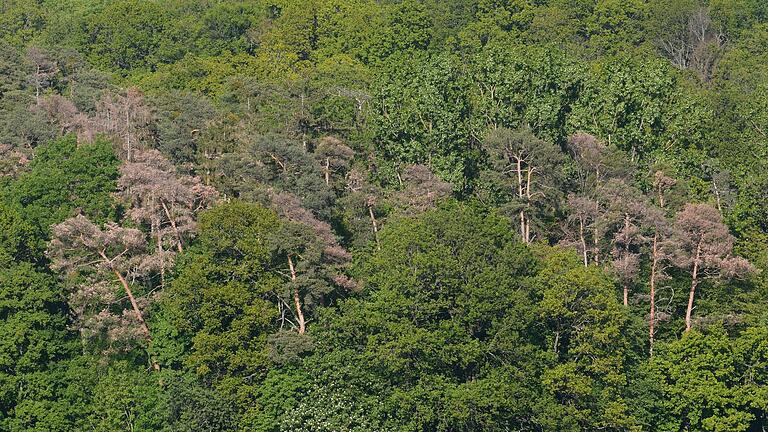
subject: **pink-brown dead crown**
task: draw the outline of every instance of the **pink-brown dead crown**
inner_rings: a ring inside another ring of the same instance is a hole
[[[633,253],[627,253],[614,251],[614,258],[611,263],[613,271],[615,272],[617,276],[622,282],[627,283],[635,281],[639,275],[640,265],[640,255]]]
[[[326,257],[336,262],[347,262],[351,257],[348,251],[339,245],[335,235],[332,230],[329,224],[316,218],[311,212],[303,207],[300,200],[292,194],[287,192],[273,192],[270,196],[276,211],[283,217],[293,222],[302,224],[312,229],[316,236],[323,244],[323,251]]]
[[[675,262],[682,267],[692,266],[698,254],[703,277],[717,276],[731,278],[744,276],[754,272],[755,268],[744,258],[732,256],[735,238],[731,235],[718,210],[710,205],[706,204],[687,204],[677,215],[675,226],[678,233],[677,240],[679,252]]]
[[[600,160],[603,152],[608,147],[593,135],[583,132],[577,132],[568,139],[568,145],[575,157],[588,165],[594,165]]]
[[[435,206],[438,201],[451,195],[452,187],[449,183],[443,181],[438,177],[425,165],[410,165],[405,168],[403,175],[403,179],[405,182],[405,188],[401,191],[395,194],[394,198],[404,209],[406,213],[417,213],[425,211]]]
[[[126,262],[135,254],[141,251],[146,245],[144,234],[136,229],[122,227],[114,223],[107,223],[103,229],[98,226],[82,215],[78,215],[53,226],[53,239],[50,243],[48,253],[52,260],[53,267],[70,272],[75,271],[84,266],[99,266],[107,264],[101,254],[106,255],[110,265],[119,266]]]
[[[144,234],[137,229],[125,228],[113,223],[108,223],[102,228],[92,222],[83,215],[78,215],[53,226],[53,239],[49,245],[48,254],[52,261],[52,268],[59,269],[66,274],[79,277],[73,279],[76,283],[68,299],[71,308],[77,319],[77,324],[84,337],[94,337],[105,334],[110,342],[124,342],[142,340],[147,337],[146,326],[135,311],[127,306],[122,312],[113,312],[116,304],[124,299],[125,293],[120,287],[120,283],[130,284],[130,280],[139,275],[142,263],[148,256],[145,249],[146,245]],[[149,300],[145,297],[136,300],[138,307],[144,307]]]
[[[137,150],[131,161],[126,161],[121,165],[118,183],[119,194],[130,204],[127,214],[133,221],[150,225],[152,231],[160,241],[172,243],[180,250],[187,237],[193,233],[196,225],[196,213],[210,207],[218,199],[218,192],[212,187],[203,184],[199,177],[178,174],[172,163],[157,150]]]
[[[654,174],[653,185],[654,183],[654,188],[658,191],[667,191],[673,187],[677,184],[677,180],[672,177],[667,175],[663,170],[657,170]]]

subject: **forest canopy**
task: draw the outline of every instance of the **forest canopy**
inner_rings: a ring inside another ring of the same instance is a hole
[[[199,432],[765,431],[768,421],[768,3],[758,0],[5,0],[0,5],[0,432]]]

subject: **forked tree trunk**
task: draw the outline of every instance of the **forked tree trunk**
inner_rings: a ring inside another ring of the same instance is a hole
[[[180,232],[165,202],[161,200],[161,203],[165,213],[174,231],[175,237],[176,237],[177,249],[179,253],[183,253],[183,246],[182,237]]]
[[[291,277],[293,284],[293,295],[294,305],[296,310],[296,314],[298,323],[298,334],[304,334],[306,329],[305,317],[304,317],[301,305],[299,288],[296,282],[297,277],[295,267],[290,253],[287,258],[289,266]]]
[[[692,310],[694,305],[694,301],[695,293],[698,283],[698,275],[700,266],[701,252],[701,242],[700,240],[697,246],[695,257],[693,264],[692,279],[688,302],[686,313],[686,332],[690,331],[692,322]]]
[[[377,221],[374,214],[373,209],[371,205],[367,205],[368,211],[371,221],[375,240],[377,245],[377,249],[379,250],[381,249],[380,244],[380,242],[378,234],[378,226]]]

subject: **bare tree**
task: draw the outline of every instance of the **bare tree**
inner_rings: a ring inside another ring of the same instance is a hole
[[[616,179],[609,179],[599,187],[598,194],[605,203],[606,210],[601,217],[603,226],[601,230],[606,233],[610,238],[612,260],[610,266],[622,284],[624,306],[628,306],[630,290],[637,280],[639,275],[641,250],[648,240],[642,231],[647,224],[648,210],[647,198],[636,188],[622,180]]]
[[[591,247],[592,259],[595,265],[600,265],[602,258],[602,254],[611,226],[626,213],[625,209],[620,208],[622,203],[628,205],[620,191],[631,192],[625,181],[630,177],[631,165],[622,152],[605,144],[592,135],[584,133],[576,133],[569,138],[568,147],[575,160],[577,168],[576,172],[579,184],[582,208],[589,201],[593,207],[591,211],[585,208],[580,209],[583,214],[590,213],[590,227],[592,243]]]
[[[53,94],[45,97],[39,100],[37,108],[43,112],[53,123],[58,125],[60,135],[76,131],[78,126],[79,116],[79,112],[75,105],[68,99],[57,94]]]
[[[564,239],[561,243],[565,245],[575,245],[581,256],[585,267],[589,265],[590,261],[589,257],[590,251],[595,252],[589,243],[591,243],[590,238],[593,226],[597,224],[597,220],[599,216],[599,204],[594,200],[589,197],[581,195],[570,194],[567,201],[568,216],[566,221],[573,229],[567,231]]]
[[[662,53],[676,66],[680,68],[693,70],[704,82],[709,82],[713,76],[717,62],[722,55],[726,41],[724,30],[713,22],[706,7],[701,6],[690,10],[678,8],[672,13],[668,13],[666,17],[659,22],[666,27],[657,30],[660,34],[656,42]]]
[[[121,177],[118,182],[119,193],[131,204],[127,215],[135,221],[148,224],[152,238],[156,240],[156,246],[161,255],[164,251],[164,245],[171,243],[178,252],[183,252],[186,239],[193,234],[195,227],[195,216],[198,212],[207,208],[217,199],[218,193],[214,188],[204,185],[198,177],[177,174],[174,166],[157,150],[134,151],[133,161],[126,161],[120,168]]]
[[[70,302],[78,316],[82,331],[86,332],[95,328],[107,326],[109,338],[113,341],[120,339],[143,338],[147,343],[151,342],[151,333],[146,321],[140,304],[143,300],[136,297],[132,288],[132,279],[148,270],[152,263],[146,249],[144,234],[137,229],[125,228],[110,222],[102,229],[82,215],[77,215],[53,227],[53,237],[48,250],[54,269],[60,270],[77,281],[82,281],[70,298]],[[114,292],[115,282],[121,287],[129,302],[129,309],[124,308]],[[159,370],[159,366],[156,361],[151,360],[153,369]]]
[[[126,90],[124,94],[116,94],[106,93],[97,104],[95,117],[91,120],[90,125],[94,130],[90,132],[103,133],[110,135],[120,143],[122,148],[121,157],[128,162],[132,161],[134,150],[146,147],[146,143],[151,137],[149,126],[152,119],[151,111],[147,105],[141,92],[137,88],[133,87]]]

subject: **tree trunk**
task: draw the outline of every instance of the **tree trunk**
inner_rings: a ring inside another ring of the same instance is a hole
[[[377,245],[377,249],[380,250],[380,242],[378,234],[378,227],[376,219],[371,205],[367,205],[368,209],[368,211],[372,224],[374,236]]]
[[[626,308],[628,305],[628,298],[629,284],[626,280],[623,285],[623,304]],[[630,240],[627,238],[624,245],[624,255],[623,259],[627,262],[630,252]],[[624,226],[625,232],[628,232],[630,225],[630,218],[628,213],[625,213],[624,218]]]
[[[691,286],[688,303],[686,311],[686,332],[690,331],[691,327],[691,321],[692,311],[694,303],[695,291],[697,287],[698,281],[698,275],[700,263],[701,247],[701,240],[697,246],[697,247],[693,265]]]
[[[139,322],[141,329],[145,333],[146,342],[151,343],[152,339],[150,330],[144,319],[143,315],[137,303],[129,284],[122,274],[110,264],[110,267],[113,273],[119,280],[127,295]],[[150,358],[153,370],[159,371],[160,367],[156,360]],[[103,252],[99,252],[100,255],[109,265],[110,261]]]
[[[126,108],[126,131],[127,153],[127,159],[126,157],[127,162],[131,162],[131,142],[130,119],[130,114],[128,108]]]
[[[289,254],[287,258],[291,275],[291,279],[294,285],[293,296],[294,304],[296,309],[296,313],[298,322],[298,334],[304,334],[306,329],[305,319],[302,310],[300,299],[300,294],[298,286],[296,283],[296,272],[294,264],[290,254]]]
[[[518,181],[518,197],[522,206],[525,196],[523,183],[522,164],[522,158],[518,156],[516,159],[516,169]],[[520,223],[520,232],[522,241],[527,244],[528,240],[526,236],[526,217],[524,209],[521,209],[519,213]]]
[[[330,161],[329,157],[326,157],[324,172],[325,181],[327,186],[330,184]]]
[[[626,307],[628,307],[628,297],[629,287],[627,283],[624,283],[623,288],[623,305]]]
[[[39,106],[40,104],[39,96],[40,96],[41,81],[40,77],[41,73],[41,69],[39,65],[38,65],[36,69],[35,78],[35,91],[36,105]]]
[[[584,234],[584,220],[580,218],[579,225],[579,230],[580,240],[582,248],[583,262],[584,266],[587,267],[588,265],[588,257],[586,241]]]
[[[182,253],[183,249],[182,238],[174,219],[171,215],[169,210],[165,203],[161,199],[161,203],[165,213],[174,231],[177,241],[177,248],[178,252]]]
[[[526,193],[526,203],[529,204],[531,203],[532,197],[531,191],[532,179],[534,168],[529,166],[527,170],[527,178],[525,187]],[[530,219],[526,217],[525,226],[525,243],[530,244],[532,240],[530,233]]]

